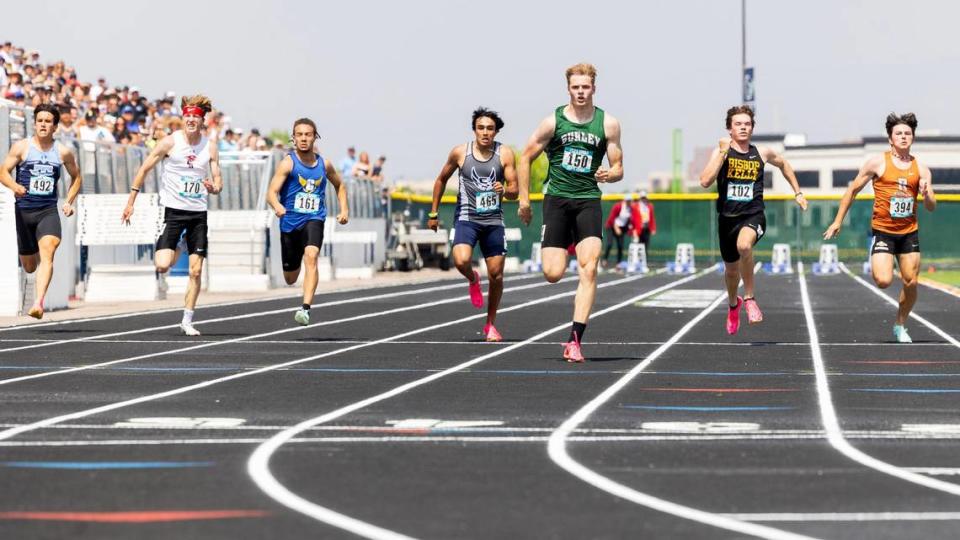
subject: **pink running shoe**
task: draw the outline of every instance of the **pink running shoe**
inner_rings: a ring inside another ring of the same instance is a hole
[[[580,363],[585,361],[580,348],[580,344],[578,340],[564,343],[564,349],[563,356],[569,363]]]
[[[479,308],[483,308],[483,296],[480,283],[480,277],[478,272],[474,270],[474,280],[469,285],[469,292],[471,301],[474,307]]]
[[[493,325],[488,324],[484,326],[483,333],[487,342],[500,342],[504,340],[501,335]]]
[[[763,320],[763,315],[755,299],[751,297],[744,300],[744,307],[748,317],[748,321],[751,325],[759,323]]]
[[[740,321],[739,311],[744,302],[742,298],[738,296],[737,299],[737,303],[735,307],[728,307],[728,314],[726,324],[726,329],[729,335],[734,335],[738,332]]]

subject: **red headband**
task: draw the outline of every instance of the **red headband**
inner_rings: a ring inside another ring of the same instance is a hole
[[[205,117],[205,113],[202,108],[198,106],[189,105],[182,108],[182,116],[197,116],[201,118]]]

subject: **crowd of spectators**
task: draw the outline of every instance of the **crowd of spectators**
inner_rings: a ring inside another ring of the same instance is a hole
[[[376,161],[371,163],[368,152],[361,151],[358,157],[355,147],[352,146],[347,149],[347,153],[340,161],[337,168],[341,176],[368,179],[378,183],[383,183],[385,179],[383,171],[386,157],[382,155],[378,157]]]
[[[85,141],[104,141],[152,148],[159,139],[181,127],[180,108],[176,103],[177,93],[168,90],[162,97],[152,99],[142,94],[137,85],[110,85],[103,76],[95,82],[86,82],[80,79],[75,68],[60,61],[50,63],[42,61],[38,50],[27,51],[5,40],[0,47],[0,102],[21,107],[34,107],[43,103],[52,103],[60,108],[61,118],[57,134]],[[284,148],[288,141],[271,141],[254,128],[246,132],[241,128],[231,125],[231,119],[221,111],[214,110],[206,118],[208,136],[215,137],[222,151],[262,151],[275,147]]]

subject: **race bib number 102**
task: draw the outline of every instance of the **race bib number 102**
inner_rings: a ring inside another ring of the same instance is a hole
[[[739,202],[749,202],[754,198],[753,183],[738,183],[730,182],[727,186],[727,200]]]

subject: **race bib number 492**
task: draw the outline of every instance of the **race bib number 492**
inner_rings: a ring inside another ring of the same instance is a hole
[[[314,194],[301,192],[295,196],[293,211],[304,214],[315,214],[319,212],[320,206],[320,199],[318,195]]]
[[[482,191],[476,193],[476,197],[475,204],[477,212],[481,214],[486,214],[496,212],[499,208],[499,197],[495,191]]]
[[[892,218],[907,218],[912,216],[914,212],[914,199],[910,197],[891,197],[890,202],[890,214]]]
[[[28,193],[32,195],[39,195],[44,196],[53,194],[54,182],[53,178],[46,176],[35,176],[30,178]]]
[[[185,176],[181,178],[181,186],[180,195],[187,198],[202,198],[206,191],[201,178]]]
[[[753,192],[754,184],[752,183],[738,183],[730,182],[727,186],[727,200],[739,202],[748,202],[752,200],[754,196],[754,190]]]
[[[587,173],[591,172],[593,154],[592,151],[575,148],[565,148],[562,163],[562,167],[566,170],[579,173]]]

